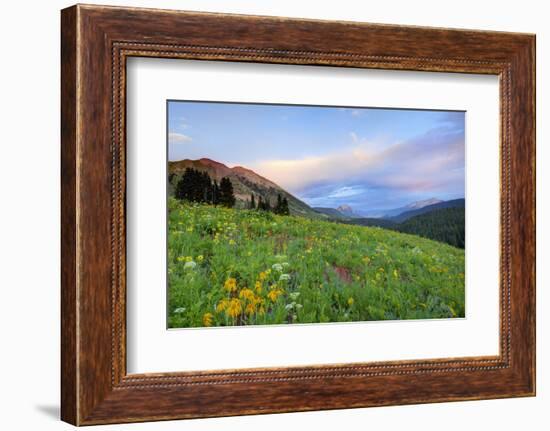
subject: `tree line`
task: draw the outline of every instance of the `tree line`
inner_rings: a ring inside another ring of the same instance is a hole
[[[278,194],[277,199],[275,206],[272,206],[270,200],[263,198],[259,194],[257,205],[256,202],[255,196],[252,192],[250,198],[247,203],[247,208],[261,210],[275,213],[281,215],[290,215],[288,200],[286,197],[282,197],[280,193]]]
[[[465,211],[463,207],[456,207],[452,208],[445,208],[432,211],[421,215],[415,216],[397,225],[394,230],[406,233],[413,234],[446,243],[459,248],[465,248]]]
[[[235,206],[236,200],[233,185],[231,181],[228,177],[223,177],[218,185],[217,180],[213,180],[207,172],[198,170],[193,168],[186,168],[184,174],[176,181],[175,190],[175,197],[180,200],[185,200],[191,202],[205,203],[215,205],[220,205],[231,208]],[[278,193],[276,205],[272,206],[270,200],[258,195],[257,204],[255,195],[252,192],[250,198],[247,202],[246,207],[250,209],[266,211],[281,215],[290,215],[288,202],[287,198]],[[169,181],[172,182],[175,176],[174,174],[170,174]]]
[[[176,184],[175,191],[175,198],[182,200],[186,200],[192,202],[206,203],[216,205],[220,205],[228,207],[234,207],[236,200],[232,183],[228,177],[223,177],[218,185],[216,180],[213,181],[207,172],[202,172],[193,168],[187,168]]]

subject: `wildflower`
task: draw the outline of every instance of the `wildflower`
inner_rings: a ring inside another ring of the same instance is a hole
[[[245,309],[245,313],[250,316],[254,314],[256,312],[255,305],[252,303],[248,303]]]
[[[294,303],[290,303],[290,304],[285,305],[285,309],[288,310],[290,310],[294,308]]]
[[[347,302],[349,306],[352,306],[354,303],[354,299],[353,297],[349,297]]]
[[[293,300],[295,301],[300,295],[300,292],[293,292],[289,294],[289,297]]]
[[[274,289],[270,291],[267,296],[272,302],[276,302],[279,296],[282,295],[283,291],[279,289]]]
[[[287,268],[289,267],[289,263],[287,262],[282,262],[281,264],[283,268]]]
[[[199,255],[196,260],[198,261],[196,262],[202,263],[204,259],[204,256],[203,255]]]
[[[189,261],[184,264],[184,269],[187,270],[193,270],[197,266],[196,262],[190,261]]]
[[[253,291],[247,288],[243,288],[239,293],[239,297],[242,298],[246,299],[250,301],[254,300],[255,296]]]
[[[221,312],[227,309],[227,308],[229,304],[229,300],[225,298],[224,298],[217,304],[216,309],[217,312]]]
[[[236,291],[237,287],[237,282],[235,278],[231,278],[231,277],[227,279],[224,284],[224,289],[228,292],[232,292]]]
[[[290,280],[290,275],[288,274],[281,274],[279,280],[280,281],[286,281]]]
[[[186,308],[184,307],[178,307],[180,308],[176,308],[173,312],[177,314],[181,314],[185,312],[186,310]]]
[[[177,259],[177,261],[182,262],[191,262],[193,260],[192,256],[179,256]]]
[[[272,269],[279,272],[282,272],[283,268],[281,264],[277,263],[272,265]]]
[[[260,272],[259,276],[259,280],[262,281],[264,281],[266,279],[267,275],[267,273],[265,272]]]
[[[262,285],[261,280],[260,282],[259,280],[255,282],[255,289],[257,293],[261,293],[262,291]]]
[[[213,314],[208,312],[203,315],[203,325],[207,327],[212,326],[213,320]]]
[[[227,308],[226,310],[226,314],[230,317],[236,317],[241,314],[242,310],[242,306],[241,301],[237,298],[233,298],[229,303]]]

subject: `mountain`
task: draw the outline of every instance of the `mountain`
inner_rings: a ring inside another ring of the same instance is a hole
[[[430,205],[425,206],[415,209],[405,211],[395,216],[389,217],[385,217],[395,222],[402,222],[420,214],[425,214],[435,210],[446,208],[465,208],[465,199],[454,199],[456,200],[443,201]]]
[[[340,220],[347,220],[353,218],[360,218],[361,216],[354,212],[351,206],[344,204],[336,208],[316,207],[312,208],[317,212],[329,217],[330,218]]]
[[[410,209],[411,210],[423,208],[425,207],[443,202],[444,201],[436,198],[431,198],[429,199],[414,202],[407,205],[406,208]]]
[[[245,208],[250,197],[254,193],[257,204],[259,196],[270,201],[271,205],[276,205],[278,194],[288,199],[290,214],[311,218],[324,218],[327,217],[317,212],[300,200],[286,191],[275,183],[263,177],[251,170],[240,166],[231,168],[222,163],[206,158],[201,159],[195,160],[188,159],[177,161],[171,161],[168,166],[169,178],[169,193],[172,194],[176,183],[187,168],[193,168],[197,170],[207,172],[211,178],[219,183],[223,177],[228,177],[231,181],[233,185],[235,197],[237,201],[236,207]]]
[[[399,215],[405,212],[418,209],[424,208],[424,207],[440,203],[445,201],[435,198],[431,198],[429,199],[423,200],[410,203],[402,207],[397,208],[383,211],[383,215],[380,217],[387,218],[391,218]]]
[[[314,210],[319,213],[326,216],[331,219],[340,220],[347,220],[351,218],[349,217],[348,217],[337,209],[333,208],[321,207],[313,207]]]
[[[344,204],[345,205],[340,205],[340,206],[335,209],[344,215],[345,215],[349,217],[353,217],[355,215],[351,206]]]

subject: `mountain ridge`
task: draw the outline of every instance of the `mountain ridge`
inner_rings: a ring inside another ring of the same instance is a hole
[[[269,200],[271,205],[275,205],[278,194],[288,199],[290,214],[319,219],[326,218],[326,216],[317,212],[304,202],[282,188],[281,186],[249,169],[242,166],[236,166],[231,168],[220,162],[208,158],[195,159],[185,159],[177,161],[169,161],[168,166],[168,171],[171,177],[169,188],[169,193],[173,193],[174,188],[179,176],[183,174],[187,168],[191,168],[208,173],[212,179],[219,183],[223,177],[228,177],[232,182],[237,203],[235,204],[239,208],[246,208],[252,193],[257,203],[260,196],[264,199]]]

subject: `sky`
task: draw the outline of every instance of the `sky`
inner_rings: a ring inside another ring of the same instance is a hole
[[[244,166],[269,179],[311,206],[335,208],[344,204],[365,215],[381,210],[398,208],[416,201],[432,198],[447,200],[465,197],[465,113],[461,111],[433,111],[423,110],[232,103],[168,101],[168,160],[209,158],[231,167]]]

